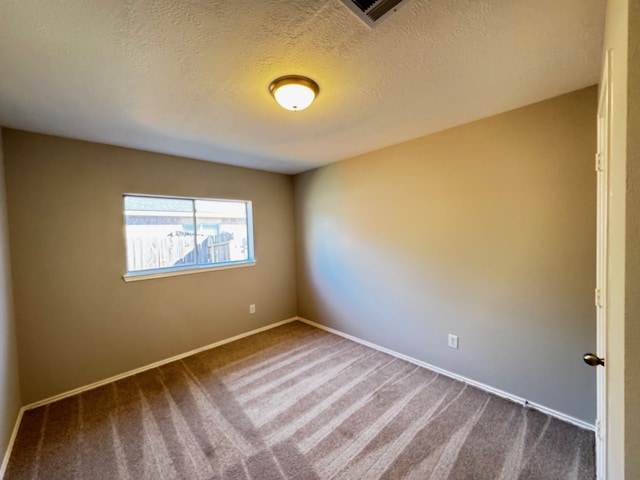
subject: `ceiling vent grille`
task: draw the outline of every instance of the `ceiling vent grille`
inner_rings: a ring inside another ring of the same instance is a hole
[[[344,4],[369,26],[372,27],[388,16],[397,11],[400,6],[408,0],[341,0]]]

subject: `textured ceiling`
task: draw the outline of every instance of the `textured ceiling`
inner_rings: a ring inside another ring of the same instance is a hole
[[[359,20],[340,0],[197,0],[183,1],[161,0],[1,0],[0,5],[0,122],[3,126],[292,174],[595,84],[599,77],[605,0],[407,0],[402,8],[372,29]],[[284,74],[302,74],[317,80],[321,90],[316,102],[304,112],[288,112],[278,107],[268,92],[269,81]]]

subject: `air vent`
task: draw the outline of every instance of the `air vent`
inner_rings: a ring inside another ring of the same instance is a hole
[[[374,26],[382,20],[398,10],[399,7],[409,0],[342,0],[342,2],[370,27]]]

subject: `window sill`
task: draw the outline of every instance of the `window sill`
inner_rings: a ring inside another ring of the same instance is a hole
[[[122,277],[125,282],[133,282],[152,279],[176,276],[195,274],[214,271],[246,267],[255,266],[257,262],[254,260],[240,263],[234,263],[185,269],[148,273],[132,273],[126,274]]]

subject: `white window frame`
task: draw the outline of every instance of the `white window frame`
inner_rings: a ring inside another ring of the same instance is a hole
[[[126,282],[131,282],[150,279],[167,277],[185,275],[252,266],[256,264],[254,251],[253,218],[253,209],[251,201],[238,199],[176,196],[133,193],[125,193],[122,195],[123,227],[123,237],[125,245],[125,273],[122,278]],[[199,264],[180,266],[176,266],[153,269],[133,271],[128,271],[127,242],[125,197],[144,197],[156,199],[171,199],[188,200],[194,202],[194,208],[193,212],[194,220],[196,215],[195,204],[196,200],[222,202],[244,203],[246,208],[247,240],[247,260],[223,262],[207,264]]]

